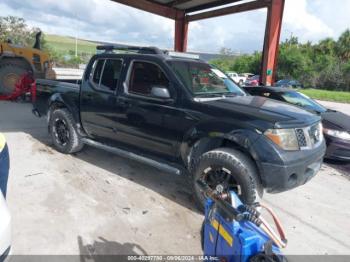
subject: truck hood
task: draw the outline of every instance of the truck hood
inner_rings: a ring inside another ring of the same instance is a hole
[[[210,100],[201,102],[214,109],[227,111],[228,114],[232,113],[250,116],[252,116],[256,119],[266,121],[273,124],[274,128],[303,127],[314,123],[320,121],[320,117],[307,111],[292,105],[263,97],[253,96],[239,96],[235,97],[231,97],[223,99]]]

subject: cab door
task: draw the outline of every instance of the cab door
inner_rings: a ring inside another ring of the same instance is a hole
[[[163,156],[174,157],[175,153],[175,144],[178,142],[173,140],[175,131],[165,124],[165,116],[169,114],[174,115],[174,111],[178,110],[176,104],[176,93],[168,76],[165,71],[157,62],[132,60],[129,65],[128,75],[118,96],[117,100],[116,113],[119,117],[117,124],[117,138],[122,142],[135,147],[144,151]],[[158,97],[153,94],[154,88],[162,89],[164,92],[168,92],[169,97],[165,98]]]
[[[107,58],[101,58],[94,61],[90,75],[83,83],[82,87],[80,108],[81,114],[81,119],[84,129],[90,137],[98,139],[100,141],[113,140],[115,135],[115,121],[117,121],[114,111],[116,103],[116,90],[120,84],[120,80],[123,69],[123,59]]]

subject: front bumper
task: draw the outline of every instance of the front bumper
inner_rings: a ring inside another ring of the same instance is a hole
[[[261,182],[266,191],[270,193],[277,193],[289,190],[299,186],[303,185],[316,175],[322,164],[326,149],[325,143],[323,143],[316,148],[310,150],[292,151],[284,151],[276,148],[272,143],[266,142],[266,138],[261,140],[254,146],[260,150],[265,150],[265,154],[263,158],[258,160],[257,163],[260,173]],[[259,152],[258,155],[260,155],[264,152]]]
[[[327,149],[325,158],[330,159],[346,161],[350,161],[350,141],[345,140],[329,136],[324,137],[326,138]]]

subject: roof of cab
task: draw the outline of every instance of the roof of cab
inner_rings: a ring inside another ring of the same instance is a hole
[[[162,50],[156,47],[147,47],[131,46],[109,45],[100,45],[95,48],[100,51],[105,51],[102,53],[98,53],[97,56],[119,55],[120,56],[141,56],[145,57],[150,56],[156,56],[166,60],[180,61],[197,62],[206,62],[201,60],[198,55],[187,53],[183,53],[170,51],[166,50]],[[114,52],[116,51],[121,51],[118,53]]]

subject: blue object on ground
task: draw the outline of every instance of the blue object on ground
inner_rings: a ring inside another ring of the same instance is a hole
[[[4,138],[0,133],[0,136],[0,183],[0,189],[4,197],[6,199],[7,187],[9,172],[10,163],[9,156],[9,152],[8,147]]]
[[[248,220],[243,220],[239,222],[228,218],[220,209],[212,199],[208,198],[205,207],[205,218],[202,230],[202,243],[204,251],[204,256],[208,258],[208,261],[213,260],[209,258],[220,258],[220,261],[235,262],[270,261],[283,261],[283,257],[278,247],[270,240],[269,236],[256,225]],[[238,210],[243,204],[235,193],[231,191],[232,206]],[[260,260],[259,255],[266,256],[270,256],[274,257],[273,260]]]

